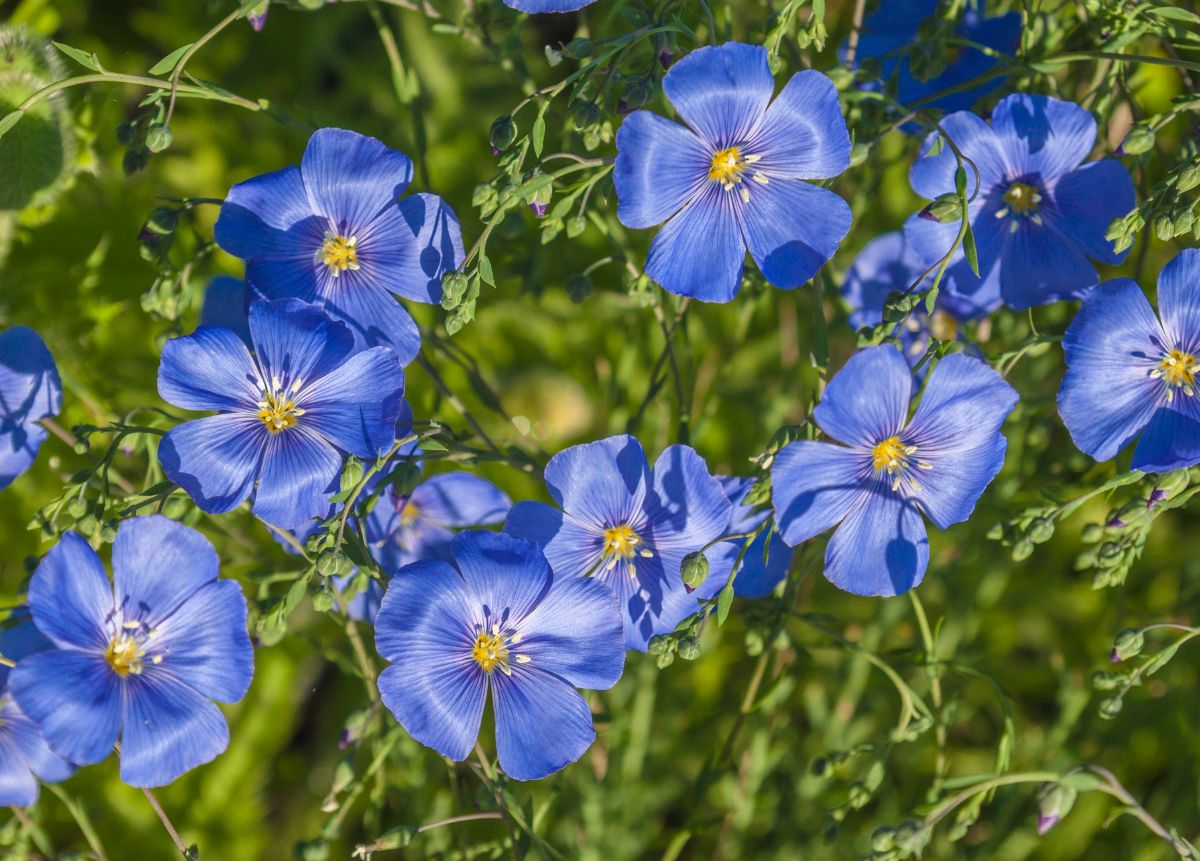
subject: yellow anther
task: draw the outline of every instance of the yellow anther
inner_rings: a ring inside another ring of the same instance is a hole
[[[614,562],[618,559],[631,559],[639,553],[638,547],[641,543],[641,539],[629,525],[621,525],[604,530],[604,555],[613,557]]]
[[[742,181],[742,176],[751,157],[743,157],[739,146],[735,146],[720,150],[713,154],[708,175],[709,180],[719,182],[724,188],[729,189]]]
[[[1011,184],[1005,193],[1003,197],[1007,210],[1019,215],[1024,215],[1035,212],[1042,199],[1041,195],[1035,187],[1029,184],[1017,181]],[[998,215],[1008,214],[1004,209]]]
[[[324,243],[319,253],[320,258],[333,278],[337,278],[347,269],[356,270],[360,268],[357,258],[357,237],[347,237],[326,233]]]
[[[142,659],[144,652],[136,638],[128,634],[117,634],[110,641],[105,653],[105,659],[115,672],[121,677],[125,677],[131,674],[139,676],[142,672]],[[129,627],[127,622],[124,627]]]
[[[479,631],[472,649],[472,657],[485,672],[490,673],[497,668],[506,675],[511,675],[509,646],[520,642],[520,635],[516,633],[507,635],[501,632],[498,625],[493,625],[490,631]],[[528,663],[532,660],[528,655],[518,654],[513,656],[516,663],[521,664]]]
[[[400,526],[410,526],[419,518],[420,514],[419,508],[413,500],[409,499],[405,503],[403,508],[400,512]]]
[[[1162,380],[1166,387],[1166,395],[1168,402],[1173,401],[1177,389],[1181,389],[1187,397],[1195,396],[1196,378],[1200,371],[1200,364],[1195,356],[1178,349],[1172,349],[1162,359],[1156,368],[1151,372],[1150,376]]]
[[[890,473],[894,473],[908,466],[907,455],[916,451],[915,447],[905,446],[898,437],[894,436],[881,441],[872,448],[873,465],[875,470],[886,470]]]

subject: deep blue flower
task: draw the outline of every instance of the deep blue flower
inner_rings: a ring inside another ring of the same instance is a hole
[[[864,19],[856,53],[855,65],[869,58],[877,58],[881,64],[881,79],[895,82],[896,100],[906,106],[977,78],[997,68],[1001,61],[974,47],[960,48],[939,73],[923,80],[914,74],[911,61],[914,50],[919,52],[927,41],[921,34],[923,30],[938,22],[939,0],[882,0],[875,12]],[[986,3],[981,0],[968,0],[963,16],[954,29],[954,36],[1004,54],[1012,54],[1020,41],[1021,15],[1015,12],[992,18],[985,17]],[[979,85],[937,98],[921,106],[945,111],[969,110],[982,95],[1000,86],[1002,79],[998,77]],[[915,130],[920,128],[916,123],[907,125],[905,129]]]
[[[455,761],[466,759],[476,742],[490,685],[499,764],[512,779],[541,779],[580,758],[595,738],[590,708],[575,688],[608,689],[620,679],[624,664],[620,612],[612,593],[588,578],[554,576],[540,549],[532,542],[488,531],[467,531],[456,537],[451,544],[451,561],[425,560],[404,567],[390,582],[376,621],[376,644],[380,654],[392,664],[379,675],[378,686],[384,704],[415,739]]]
[[[505,5],[522,12],[531,14],[554,13],[562,13],[575,11],[593,3],[596,0],[504,0]]]
[[[1165,472],[1200,464],[1200,293],[1200,250],[1186,248],[1163,267],[1158,280],[1158,317],[1135,281],[1123,278],[1105,282],[1085,296],[1081,309],[1062,338],[1067,367],[1058,397],[1059,412],[1078,448],[1100,461],[1111,459],[1137,438],[1130,468],[1146,472]]]
[[[53,782],[64,780],[75,771],[72,765],[49,748],[38,725],[22,711],[8,689],[9,668],[0,666],[0,804],[26,806],[36,803],[39,793],[38,781]],[[25,612],[13,616],[21,621],[0,635],[0,654],[10,661],[18,661],[30,654],[53,646],[37,629]]]
[[[215,276],[206,287],[199,320],[200,325],[224,327],[233,330],[247,345],[251,344],[248,317],[248,311],[251,300],[262,298],[247,288],[245,281],[229,276]]]
[[[1134,207],[1134,188],[1129,174],[1118,161],[1107,159],[1082,164],[1095,144],[1097,126],[1092,114],[1073,103],[1048,97],[1017,94],[1004,97],[993,112],[991,127],[976,115],[960,111],[943,119],[941,124],[966,157],[973,161],[979,172],[979,189],[968,211],[977,247],[981,277],[973,274],[960,247],[948,268],[941,288],[981,309],[991,308],[998,299],[1017,310],[1079,295],[1100,280],[1090,258],[1111,265],[1121,262],[1128,252],[1117,254],[1105,236],[1109,223]],[[955,156],[936,131],[929,136],[909,175],[916,193],[930,199],[954,191]],[[939,223],[914,215],[905,224],[905,238],[920,259],[928,264],[941,258],[953,245],[959,222]],[[974,193],[976,186],[974,173],[967,165],[967,188]]]
[[[333,316],[350,324],[360,344],[392,346],[404,365],[413,359],[420,347],[416,324],[392,294],[427,304],[440,301],[442,275],[462,262],[461,226],[448,204],[433,194],[415,194],[397,202],[412,178],[411,159],[373,138],[338,129],[320,129],[311,136],[300,166],[292,166],[239,183],[229,191],[215,227],[215,239],[224,250],[247,261],[246,280],[267,299],[296,298],[321,305]]]
[[[774,84],[764,47],[736,43],[696,49],[676,63],[664,77],[663,89],[685,127],[645,110],[629,114],[618,131],[614,181],[618,198],[618,218],[628,227],[646,229],[663,223],[651,246],[644,271],[669,292],[714,302],[729,302],[739,290],[747,248],[767,280],[788,290],[807,282],[832,255],[851,226],[851,208],[834,193],[804,180],[834,178],[849,166],[850,140],[835,88],[828,77],[811,69],[795,74],[772,102]]]
[[[552,457],[544,471],[548,491],[561,510],[539,502],[520,502],[511,507],[504,532],[537,541],[542,547],[557,578],[594,577],[618,595],[624,612],[626,647],[645,651],[650,637],[673,630],[677,623],[700,608],[696,596],[685,591],[681,577],[682,557],[726,533],[732,507],[718,481],[710,475],[703,458],[687,445],[666,447],[651,470],[641,443],[627,434],[568,448]]]
[[[0,490],[4,489],[31,466],[48,432],[38,423],[41,419],[57,415],[61,409],[62,391],[59,375],[53,358],[40,336],[26,326],[14,326],[0,333]]]
[[[767,596],[786,575],[794,554],[776,532],[768,529],[757,536],[746,551],[734,582],[734,594],[743,597],[755,598]],[[718,480],[732,506],[731,520],[725,534],[745,533],[755,530],[770,516],[770,512],[745,504],[745,498],[754,484],[754,479],[718,476]],[[705,553],[709,562],[709,576],[695,592],[696,598],[707,599],[715,597],[726,585],[744,543],[744,538],[718,543]]]
[[[907,420],[913,376],[899,351],[888,344],[858,351],[829,383],[813,417],[824,432],[841,444],[803,440],[789,444],[777,455],[771,470],[776,521],[784,541],[793,547],[836,526],[826,549],[825,576],[838,587],[855,594],[888,596],[900,594],[922,581],[928,562],[928,544],[922,512],[941,530],[968,518],[981,494],[1003,465],[1007,441],[998,430],[1017,402],[1017,394],[988,364],[960,353],[947,356],[933,369],[915,415]]]
[[[100,558],[80,535],[68,531],[43,559],[29,583],[28,600],[34,623],[55,647],[23,658],[11,673],[8,684],[20,707],[39,724],[50,747],[59,756],[82,765],[103,761],[120,737],[120,779],[134,786],[164,786],[192,768],[211,761],[228,747],[228,726],[216,702],[235,703],[245,695],[253,674],[253,653],[246,627],[247,606],[238,583],[218,579],[218,558],[211,544],[200,533],[160,515],[129,519],[121,526],[112,548],[113,582],[111,586]]]
[[[840,291],[850,307],[849,323],[855,329],[882,324],[885,301],[890,293],[907,291],[927,268],[908,247],[901,232],[897,231],[877,237],[865,246],[847,272]],[[894,333],[911,368],[925,355],[931,339],[948,340],[961,340],[960,326],[964,322],[993,308],[978,309],[969,301],[939,289],[933,315],[926,313],[923,304],[912,311]],[[918,373],[918,380],[922,381],[929,366],[927,362]]]
[[[355,353],[354,337],[344,324],[329,319],[316,307],[297,300],[257,301],[250,309],[249,320],[254,356],[231,329],[202,326],[191,335],[170,340],[164,347],[158,378],[159,396],[175,406],[192,410],[217,410],[218,414],[177,425],[163,439],[159,455],[164,471],[208,513],[227,513],[253,493],[253,512],[281,529],[297,527],[326,510],[347,452],[371,460],[392,446],[403,401],[403,373],[393,351],[381,346]]]

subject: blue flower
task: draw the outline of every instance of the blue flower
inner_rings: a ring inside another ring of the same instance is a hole
[[[209,326],[219,326],[233,330],[247,345],[251,344],[248,319],[248,311],[251,300],[261,298],[255,292],[248,289],[245,281],[229,276],[218,276],[211,279],[206,288],[200,314],[200,325]]]
[[[882,323],[885,301],[890,293],[907,291],[926,269],[904,241],[903,234],[897,231],[877,237],[865,246],[847,272],[840,291],[850,307],[849,323],[855,330]],[[905,320],[898,324],[896,334],[906,360],[911,368],[926,354],[931,338],[961,341],[960,325],[965,321],[993,309],[977,308],[969,301],[945,291],[939,291],[933,315],[926,313],[923,304],[912,311]],[[918,373],[918,382],[922,381],[929,366],[927,362]]]
[[[0,804],[26,806],[36,803],[39,793],[38,781],[55,782],[63,780],[75,772],[74,766],[50,750],[38,725],[22,711],[8,689],[8,668],[0,666]],[[0,635],[0,653],[9,660],[18,661],[30,654],[53,646],[34,626],[25,612],[13,616],[21,621]]]
[[[159,396],[175,406],[192,410],[218,410],[217,414],[177,425],[163,439],[158,456],[168,477],[182,487],[205,512],[229,512],[253,493],[253,511],[260,518],[282,528],[294,528],[325,512],[347,452],[371,460],[392,446],[403,401],[403,373],[392,350],[379,346],[355,353],[354,338],[346,325],[329,319],[314,306],[295,300],[254,303],[248,318],[254,356],[231,329],[202,326],[191,335],[170,340],[164,348],[158,376]]]
[[[922,512],[941,530],[968,518],[983,491],[1002,467],[1007,443],[999,428],[1016,403],[1018,394],[986,363],[962,354],[947,355],[933,370],[914,416],[907,420],[913,376],[899,351],[888,344],[858,351],[831,381],[813,415],[823,432],[844,445],[806,440],[790,443],[776,457],[771,470],[776,521],[784,541],[793,547],[836,526],[826,549],[825,576],[838,587],[854,594],[888,596],[900,594],[922,581],[928,562],[928,544]]]
[[[228,746],[228,728],[221,710],[211,701],[235,703],[245,695],[253,674],[253,653],[246,627],[248,607],[237,583],[218,579],[218,558],[211,544],[200,533],[159,515],[134,518],[122,524],[112,548],[113,585],[95,551],[77,533],[69,532],[46,554],[29,583],[28,600],[34,623],[55,647],[26,656],[11,673],[8,684],[22,710],[38,723],[51,749],[62,758],[82,765],[103,761],[120,737],[120,779],[134,786],[165,786],[190,769],[212,760]]]
[[[614,176],[620,221],[630,228],[646,228],[665,223],[650,247],[645,272],[669,292],[714,302],[729,302],[739,290],[747,248],[767,280],[788,290],[807,282],[832,255],[852,223],[850,207],[834,193],[804,180],[834,178],[849,166],[850,140],[834,86],[827,76],[810,70],[795,74],[772,102],[774,83],[763,47],[732,43],[693,50],[671,68],[662,81],[665,93],[686,127],[644,110],[631,113],[619,128]]]
[[[612,593],[588,578],[555,577],[538,547],[532,542],[488,531],[467,531],[452,540],[451,561],[425,560],[404,567],[390,583],[376,621],[376,645],[381,655],[392,664],[379,675],[378,686],[384,704],[415,739],[457,762],[466,758],[476,743],[490,686],[499,764],[510,777],[520,780],[541,779],[580,758],[595,738],[590,708],[575,688],[608,689],[619,680],[624,666],[620,613]]]
[[[1161,271],[1158,281],[1158,317],[1135,281],[1123,278],[1105,282],[1085,296],[1080,310],[1062,338],[1067,367],[1058,396],[1058,410],[1077,447],[1099,461],[1110,460],[1137,438],[1130,468],[1146,472],[1166,472],[1200,464],[1200,323],[1200,249],[1181,250]]]
[[[322,305],[331,315],[349,324],[360,344],[392,346],[404,365],[413,359],[419,348],[419,334],[411,317],[392,295],[430,304],[440,301],[442,275],[462,262],[461,228],[452,210],[439,196],[417,193],[397,202],[413,176],[410,158],[375,139],[344,130],[326,128],[312,134],[300,164],[238,183],[229,191],[215,227],[215,239],[224,250],[247,261],[246,280],[267,299],[296,298]]]
[[[4,489],[31,466],[48,432],[38,423],[41,419],[57,415],[61,409],[62,397],[61,381],[53,358],[39,334],[24,326],[14,326],[0,333],[0,490]]]
[[[575,11],[593,3],[596,0],[504,0],[505,5],[522,12],[531,14],[554,13],[563,13]]]
[[[973,274],[960,248],[955,252],[941,289],[984,310],[1000,300],[1017,310],[1077,296],[1100,280],[1090,258],[1111,265],[1123,260],[1127,252],[1117,254],[1105,236],[1109,223],[1134,207],[1134,186],[1122,164],[1110,158],[1083,164],[1096,142],[1096,121],[1089,112],[1073,103],[1043,96],[1017,94],[1006,97],[996,106],[990,127],[976,115],[960,111],[943,119],[942,125],[956,145],[979,169],[979,186],[969,210],[982,278]],[[929,199],[954,191],[955,156],[936,131],[929,136],[909,175],[915,192]],[[905,224],[905,238],[920,259],[931,264],[952,248],[959,222],[939,223],[913,215]],[[975,172],[966,166],[968,191],[976,192]]]
[[[921,32],[938,22],[938,0],[887,0],[880,3],[877,11],[864,19],[856,54],[856,65],[869,58],[879,58],[882,67],[880,76],[885,82],[895,80],[896,101],[909,105],[982,76],[999,67],[999,60],[974,47],[962,47],[937,75],[923,79],[912,70],[912,57],[928,42]],[[1021,29],[1021,14],[1014,12],[991,18],[984,17],[986,3],[981,0],[969,0],[963,16],[954,29],[954,36],[1004,54],[1012,54],[1017,47]],[[948,111],[969,110],[982,95],[999,86],[1003,80],[998,78],[924,103],[923,107]],[[906,125],[906,130],[919,129],[916,123]]]
[[[746,550],[734,582],[734,593],[742,597],[759,598],[770,594],[786,575],[794,554],[777,533],[768,529],[761,533]],[[717,476],[722,488],[733,507],[727,534],[743,533],[755,530],[770,516],[770,512],[745,504],[745,498],[754,484],[754,479]],[[744,543],[744,538],[719,543],[708,550],[709,576],[695,592],[697,598],[710,599],[716,596],[728,582],[731,572]]]
[[[703,459],[690,447],[676,444],[665,449],[651,470],[641,443],[627,434],[565,449],[551,458],[544,471],[548,491],[561,510],[539,502],[520,502],[511,507],[504,531],[540,543],[557,578],[594,577],[618,595],[623,609],[626,647],[645,651],[651,636],[672,631],[676,624],[699,609],[697,598],[685,590],[681,577],[682,557],[726,533],[732,507],[718,481],[710,475]]]

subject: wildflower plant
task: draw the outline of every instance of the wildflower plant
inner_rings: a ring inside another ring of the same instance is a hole
[[[208,3],[22,0],[0,27],[0,717],[0,856],[7,858],[519,859],[954,858],[1200,858],[1195,720],[1200,432],[1200,18],[1190,5],[1158,0],[1019,3],[1014,0],[706,0],[690,3],[619,0],[214,0]]]

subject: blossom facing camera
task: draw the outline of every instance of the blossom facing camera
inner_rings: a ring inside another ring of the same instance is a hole
[[[734,581],[734,593],[739,597],[760,598],[769,595],[784,578],[791,564],[794,553],[782,540],[777,532],[768,529],[757,536],[744,553]],[[743,533],[755,530],[770,516],[770,512],[745,504],[745,498],[754,484],[754,479],[724,476],[716,476],[732,506],[731,518],[727,534]],[[745,539],[735,539],[716,544],[707,551],[710,567],[709,576],[695,593],[697,598],[708,599],[715,597],[727,584]]]
[[[81,765],[103,761],[120,737],[120,777],[128,784],[145,787],[162,786],[225,751],[229,738],[225,718],[213,701],[233,703],[244,697],[253,676],[253,652],[246,628],[247,606],[240,588],[234,581],[218,580],[218,556],[202,534],[159,515],[132,518],[122,525],[113,544],[111,586],[99,556],[80,535],[68,531],[46,555],[30,580],[28,600],[33,622],[54,647],[23,657],[9,676],[9,686],[21,709],[37,722],[54,754]]]
[[[1085,296],[1081,308],[1064,335],[1063,346],[1067,367],[1058,396],[1058,410],[1077,448],[1099,461],[1109,460],[1136,440],[1130,467],[1141,472],[1167,472],[1200,464],[1200,328],[1200,250],[1184,249],[1163,268],[1158,279],[1158,317],[1135,281],[1123,278],[1106,282]]]
[[[976,115],[962,111],[943,118],[942,126],[961,152],[978,168],[978,181],[969,165],[965,166],[968,193],[974,197],[967,211],[977,247],[980,276],[974,274],[961,248],[956,250],[942,284],[942,290],[983,310],[1000,301],[1016,310],[1077,297],[1100,280],[1092,259],[1112,266],[1122,261],[1128,252],[1116,253],[1106,235],[1109,223],[1133,209],[1135,201],[1132,179],[1122,164],[1110,158],[1084,164],[1096,141],[1097,123],[1088,111],[1073,103],[1049,97],[1017,94],[1005,97],[995,108],[990,126]],[[956,157],[937,132],[931,132],[910,172],[910,183],[916,193],[931,200],[955,190]],[[953,245],[960,225],[957,221],[942,223],[913,216],[904,224],[905,238],[920,260],[929,263],[940,259]]]
[[[59,414],[62,403],[62,386],[54,359],[40,336],[33,330],[24,326],[14,326],[0,333],[0,490],[4,489],[31,466],[48,433],[38,421]]]
[[[380,654],[392,664],[379,675],[378,686],[384,704],[415,740],[458,762],[467,757],[477,741],[489,687],[496,728],[496,747],[500,767],[513,779],[530,780],[546,777],[580,758],[595,738],[591,710],[576,688],[606,690],[618,682],[624,667],[620,611],[611,592],[589,578],[555,577],[537,544],[512,536],[480,530],[461,533],[452,541],[449,560],[424,560],[405,567],[390,582],[376,621],[375,641]]]
[[[618,217],[625,226],[638,229],[663,225],[651,245],[644,271],[667,291],[711,302],[730,302],[740,287],[747,248],[768,282],[789,290],[804,284],[831,257],[851,225],[851,209],[839,196],[806,180],[834,178],[849,166],[850,139],[833,83],[822,73],[808,69],[793,76],[773,101],[774,84],[764,47],[736,43],[698,48],[674,64],[663,79],[664,92],[685,126],[644,110],[626,117],[616,135],[617,154],[613,175],[618,201]]]
[[[458,266],[463,258],[460,224],[450,207],[434,194],[414,194],[398,201],[412,179],[411,159],[373,138],[340,129],[327,128],[316,131],[309,140],[301,163],[236,184],[228,193],[215,226],[215,240],[227,252],[246,261],[246,281],[266,299],[296,298],[318,305],[351,327],[360,345],[390,345],[404,365],[413,360],[420,346],[416,324],[394,295],[418,302],[439,303],[442,275]]]
[[[39,726],[22,711],[8,689],[9,668],[0,666],[0,805],[32,806],[39,797],[38,781],[58,782],[72,775],[76,768],[49,748]],[[25,612],[13,615],[21,621],[0,635],[0,653],[9,660],[18,661],[30,654],[53,646],[39,631]]]
[[[825,577],[841,589],[859,595],[893,597],[920,583],[928,564],[928,541],[922,513],[942,530],[969,517],[984,490],[1002,467],[1007,443],[999,428],[1017,402],[1017,393],[987,363],[960,353],[944,357],[931,373],[915,414],[908,420],[913,377],[898,349],[886,344],[861,350],[833,377],[813,415],[817,423],[836,443],[802,440],[791,443],[778,454],[771,468],[775,517],[784,542],[794,547],[836,526],[825,553]]]
[[[535,541],[542,546],[556,578],[593,577],[618,595],[624,614],[625,641],[628,648],[646,652],[651,636],[672,631],[677,623],[700,608],[696,596],[687,591],[680,576],[683,557],[724,534],[731,517],[731,503],[699,454],[685,444],[666,447],[651,470],[641,443],[626,434],[568,448],[552,457],[544,471],[547,487],[558,508],[538,502],[517,502],[508,513],[504,532]]]
[[[315,307],[295,299],[253,303],[248,316],[253,353],[231,329],[202,325],[191,335],[173,339],[164,346],[158,377],[159,395],[168,403],[187,410],[216,410],[217,414],[183,423],[166,433],[158,454],[167,477],[181,486],[204,512],[227,513],[252,495],[254,514],[279,528],[292,529],[325,512],[347,453],[371,460],[392,446],[403,403],[404,375],[393,351],[382,346],[355,352],[354,336],[344,324],[331,320]]]

